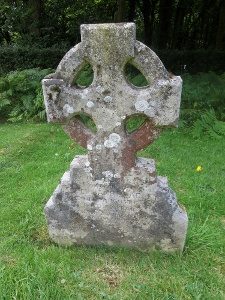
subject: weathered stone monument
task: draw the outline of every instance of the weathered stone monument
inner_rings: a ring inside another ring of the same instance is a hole
[[[164,251],[171,251],[182,250],[184,245],[188,221],[186,211],[177,204],[175,193],[169,188],[166,177],[157,176],[154,159],[135,157],[136,152],[151,144],[159,133],[159,127],[176,125],[178,120],[182,85],[182,81],[180,77],[169,75],[162,63],[155,53],[135,38],[135,26],[133,23],[109,24],[81,25],[81,42],[69,51],[61,61],[55,73],[48,76],[43,81],[44,98],[49,122],[60,122],[65,124],[65,131],[76,141],[88,150],[88,155],[74,157],[69,169],[63,176],[59,185],[46,205],[45,210],[50,236],[56,243],[68,245],[77,244],[97,245],[98,244],[131,246],[143,249],[160,249]],[[141,71],[149,82],[149,86],[141,88],[136,87],[127,82],[124,73],[124,66],[128,61]],[[90,63],[94,71],[94,78],[92,84],[85,88],[73,85],[73,79],[86,62]],[[125,123],[128,118],[138,114],[144,114],[149,118],[139,129],[131,133],[126,132]],[[81,112],[91,116],[97,127],[97,133],[92,132],[75,116]]]

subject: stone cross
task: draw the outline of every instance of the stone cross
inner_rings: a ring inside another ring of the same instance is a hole
[[[132,22],[122,24],[105,24],[81,25],[81,41],[64,56],[55,73],[48,76],[43,80],[44,99],[49,122],[61,122],[69,136],[88,150],[88,155],[75,157],[68,171],[63,176],[60,183],[45,207],[50,236],[56,243],[69,245],[74,244],[95,245],[99,244],[131,246],[144,249],[157,248],[166,251],[183,250],[187,227],[187,215],[184,209],[178,206],[175,194],[168,186],[167,179],[156,175],[154,159],[136,158],[136,152],[151,144],[159,133],[159,127],[176,125],[178,120],[182,85],[181,77],[170,75],[154,52],[135,38],[135,26]],[[127,81],[124,72],[124,67],[128,62],[138,68],[146,78],[149,85],[142,88],[137,88]],[[87,62],[92,66],[94,73],[94,79],[90,86],[83,88],[73,84],[74,78],[83,67]],[[141,127],[132,133],[127,133],[125,125],[128,119],[135,115],[145,115],[148,119]],[[91,117],[96,125],[97,132],[95,133],[89,129],[76,117],[79,113],[84,113]]]

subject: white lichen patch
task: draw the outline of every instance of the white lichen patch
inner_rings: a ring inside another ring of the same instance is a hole
[[[101,186],[105,186],[109,185],[109,181],[105,181],[105,180],[104,176],[103,178],[96,180],[95,181],[96,184]]]
[[[156,115],[156,111],[154,107],[152,106],[151,106],[144,111],[147,116],[152,118]]]
[[[112,133],[111,135],[110,133],[109,139],[116,143],[118,143],[122,140],[121,139],[120,135],[116,133]]]
[[[157,81],[157,84],[160,86],[164,86],[169,84],[169,81],[168,80],[160,79]]]
[[[110,96],[106,96],[104,99],[104,101],[108,103],[112,101],[112,97]]]
[[[105,171],[101,173],[108,179],[112,179],[114,175],[112,171]]]
[[[63,112],[65,116],[67,116],[75,112],[74,108],[68,104],[65,104],[63,107]]]
[[[100,151],[102,149],[102,145],[101,144],[97,144],[96,146],[96,150]]]
[[[122,176],[118,173],[115,173],[114,176],[114,178],[120,178]]]
[[[107,148],[113,148],[118,146],[121,140],[121,139],[120,135],[116,133],[112,133],[112,135],[111,133],[106,141],[105,139],[104,146]]]
[[[91,151],[92,149],[93,151],[93,148],[91,144],[87,144],[87,150]]]
[[[149,108],[149,103],[145,100],[140,100],[136,102],[135,105],[136,110],[141,111],[139,112],[143,112]]]
[[[90,101],[88,101],[86,105],[89,109],[90,108],[94,107],[95,103],[94,105],[94,102]]]
[[[100,93],[104,90],[103,89],[101,86],[97,86],[96,89],[97,92]]]
[[[108,141],[107,139],[104,143],[104,146],[107,148],[112,148],[116,146],[116,144],[112,141],[108,139]]]
[[[89,167],[90,166],[90,162],[88,160],[85,164],[86,167]]]

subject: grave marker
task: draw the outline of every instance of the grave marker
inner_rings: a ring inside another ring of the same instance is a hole
[[[87,155],[75,157],[71,164],[70,168],[63,176],[60,183],[46,205],[45,210],[50,236],[55,242],[66,245],[77,244],[97,245],[101,244],[130,246],[145,249],[152,249],[156,248],[166,251],[182,250],[184,245],[188,221],[186,211],[177,204],[175,193],[169,188],[166,177],[157,176],[154,159],[136,158],[136,152],[151,144],[158,136],[160,127],[172,126],[176,125],[178,120],[182,85],[181,77],[169,75],[162,63],[155,53],[142,43],[137,41],[135,37],[135,26],[132,22],[121,24],[105,24],[81,25],[81,42],[69,51],[61,61],[55,73],[50,75],[43,80],[43,87],[46,109],[49,122],[61,122],[69,136],[89,151]],[[149,83],[146,87],[138,88],[127,82],[124,73],[124,67],[128,61],[141,71]],[[73,85],[74,78],[87,62],[92,66],[94,73],[94,79],[90,86],[83,88]],[[135,115],[144,115],[149,118],[139,129],[129,134],[125,128],[125,124],[130,117]],[[89,129],[75,116],[80,113],[84,113],[91,117],[96,124],[97,132],[95,133]]]

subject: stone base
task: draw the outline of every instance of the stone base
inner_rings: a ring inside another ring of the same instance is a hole
[[[178,206],[175,193],[168,187],[167,178],[165,177],[156,176],[154,160],[142,158],[137,158],[136,167],[131,169],[127,175],[121,180],[119,174],[114,174],[110,171],[103,172],[101,180],[93,180],[87,156],[77,156],[72,162],[69,171],[65,172],[60,183],[45,207],[45,212],[48,223],[49,233],[53,241],[62,245],[82,244],[91,245],[100,245],[98,244],[111,245],[131,246],[141,249],[159,249],[165,251],[182,251],[185,240],[188,222],[186,211],[182,208]]]

